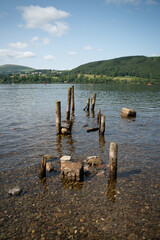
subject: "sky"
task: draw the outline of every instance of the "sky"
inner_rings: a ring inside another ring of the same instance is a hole
[[[112,59],[120,57],[140,55],[149,56],[160,56],[160,0],[44,0],[0,0],[0,65],[9,64],[14,64],[26,66],[39,69],[70,70],[83,64],[96,61]]]

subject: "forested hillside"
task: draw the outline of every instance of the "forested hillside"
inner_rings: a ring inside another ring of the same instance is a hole
[[[33,71],[34,69],[29,67],[17,65],[11,64],[8,64],[0,66],[0,73],[13,73],[28,72]]]
[[[108,60],[93,62],[82,65],[76,68],[71,71],[72,73],[81,74],[86,74],[103,75],[111,77],[115,77],[120,76],[120,77],[125,76],[132,76],[144,78],[159,79],[160,79],[160,57],[155,57],[135,56],[131,56],[129,57],[125,57]]]
[[[110,60],[106,60],[88,63],[80,66],[72,70],[61,71],[45,69],[35,69],[22,66],[14,65],[6,65],[0,66],[0,84],[21,83],[83,83],[112,83],[116,82],[123,83],[160,83],[160,57],[131,56],[129,57],[123,57]]]

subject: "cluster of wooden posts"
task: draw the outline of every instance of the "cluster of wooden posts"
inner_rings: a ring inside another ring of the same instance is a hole
[[[62,127],[61,124],[61,103],[60,101],[56,101],[56,130],[57,134],[71,134],[72,126],[72,119],[70,119],[71,112],[70,109],[72,109],[72,117],[74,114],[75,109],[74,96],[74,86],[72,86],[68,88],[68,95],[67,104],[66,119],[68,122],[68,127]]]
[[[101,109],[99,109],[97,113],[97,122],[99,126],[100,127],[94,128],[87,128],[87,132],[95,131],[99,130],[99,134],[102,135],[104,135],[105,129],[105,117],[106,117],[105,115],[101,113]],[[95,105],[96,99],[96,94],[95,92],[91,100],[91,111],[94,112]],[[82,110],[89,112],[90,108],[90,98],[87,98],[87,104],[85,108]]]
[[[60,101],[56,101],[56,127],[57,135],[64,134],[62,135],[71,134],[72,128],[72,121],[73,123],[72,117],[70,120],[71,112],[72,109],[72,116],[73,118],[75,109],[74,94],[74,86],[68,87],[67,111],[66,109],[66,119],[69,127],[65,127],[61,126],[61,103]],[[109,180],[115,180],[117,177],[117,162],[118,148],[118,144],[114,142],[110,142],[109,159]],[[99,126],[98,128],[87,128],[88,133],[89,132],[99,130],[99,135],[104,135],[105,129],[105,115],[101,113],[101,109],[99,109],[97,115],[97,122]],[[136,117],[136,111],[132,109],[124,108],[122,108],[121,115],[123,117]],[[95,92],[91,100],[91,111],[94,112],[95,105],[96,99],[96,94]],[[87,104],[85,108],[82,110],[89,112],[90,110],[90,98],[87,98]]]
[[[70,119],[71,113],[71,108],[72,110],[72,117],[74,114],[75,109],[74,96],[74,86],[68,87],[67,111],[66,109],[66,120],[67,120],[69,124],[68,127],[62,127],[61,124],[61,103],[60,101],[56,101],[56,129],[57,135],[62,134],[71,134],[72,126],[72,119]],[[117,144],[112,142],[111,144],[110,142],[109,164],[109,179],[116,179],[117,175],[117,160],[118,150],[118,146]],[[97,121],[99,125],[99,126],[98,130],[97,128],[87,129],[88,133],[90,131],[99,130],[99,134],[104,135],[105,129],[105,115],[101,113],[101,109],[99,109],[97,115]],[[96,98],[96,94],[95,92],[91,100],[91,110],[93,113],[95,106]],[[90,100],[88,97],[86,107],[82,110],[86,111],[85,110],[89,112],[90,108]]]

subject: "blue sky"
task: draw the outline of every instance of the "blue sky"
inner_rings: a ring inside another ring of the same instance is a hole
[[[160,0],[44,0],[0,0],[0,65],[7,64],[15,64],[38,68],[52,69],[61,70],[72,69],[80,65],[88,62],[111,59],[124,56],[140,55],[151,56],[160,56]]]

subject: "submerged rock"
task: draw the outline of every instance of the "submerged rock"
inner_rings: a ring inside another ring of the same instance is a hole
[[[9,189],[8,194],[11,195],[16,195],[16,196],[21,194],[22,190],[19,186],[16,187],[12,189]]]
[[[96,166],[94,167],[101,165],[102,165],[103,161],[98,157],[96,156],[89,156],[91,157],[87,157],[86,163],[91,166]]]
[[[96,175],[100,177],[104,177],[105,176],[105,172],[106,171],[103,170],[99,171]]]
[[[52,162],[47,162],[46,165],[46,171],[49,172],[53,171],[54,169]]]
[[[61,157],[60,160],[61,162],[70,161],[71,161],[71,156],[66,156],[68,155]]]

